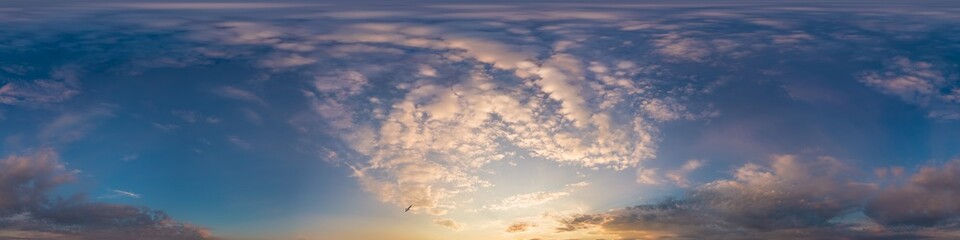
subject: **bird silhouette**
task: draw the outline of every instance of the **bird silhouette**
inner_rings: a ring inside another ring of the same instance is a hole
[[[411,205],[405,209],[405,212],[408,212],[412,207],[412,205]]]

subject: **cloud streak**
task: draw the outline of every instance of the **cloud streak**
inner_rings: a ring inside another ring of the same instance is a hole
[[[98,199],[102,199],[104,198],[108,199],[113,198],[133,198],[137,199],[141,198],[141,195],[139,194],[127,191],[119,190],[115,189],[111,189],[112,194],[105,195],[98,197]]]

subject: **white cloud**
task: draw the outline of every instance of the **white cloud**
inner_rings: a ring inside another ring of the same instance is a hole
[[[111,194],[99,196],[98,198],[100,199],[123,198],[133,198],[137,199],[141,198],[141,195],[139,194],[127,191],[119,190],[115,189],[111,189]]]
[[[657,52],[672,59],[691,61],[701,61],[711,54],[709,45],[703,41],[693,38],[684,36],[679,33],[671,32],[671,33],[659,35],[659,38],[653,41],[654,46],[658,47]]]
[[[433,222],[438,225],[442,226],[455,231],[459,231],[465,228],[464,227],[464,226],[451,219],[437,218],[439,219],[434,219]]]
[[[233,99],[246,101],[260,104],[265,106],[266,102],[255,94],[249,91],[229,86],[222,87],[216,88],[214,92],[224,97]]]
[[[253,147],[251,143],[247,142],[247,141],[235,136],[227,136],[227,141],[241,148],[246,149],[250,149]]]
[[[578,82],[581,81],[582,70],[579,61],[571,55],[565,54],[559,54],[553,56],[544,63],[539,69],[533,70],[540,77],[535,83],[546,93],[553,99],[561,103],[561,113],[572,121],[577,127],[584,127],[590,122],[589,118],[591,114],[586,108],[586,100],[582,97]]]
[[[600,114],[592,118],[586,107],[561,107],[566,114],[555,116],[544,115],[539,118],[534,117],[534,113],[547,111],[536,101],[530,101],[529,105],[521,105],[520,100],[531,97],[508,94],[495,85],[487,75],[475,72],[469,81],[445,88],[430,84],[412,87],[406,98],[394,104],[385,121],[366,139],[344,138],[356,145],[363,153],[373,157],[369,167],[361,169],[362,173],[356,175],[370,192],[377,192],[380,199],[401,205],[411,201],[418,202],[425,208],[449,206],[440,202],[455,195],[490,185],[474,176],[473,172],[490,162],[502,159],[504,155],[497,150],[502,145],[496,139],[506,139],[523,148],[532,150],[533,155],[561,162],[567,162],[587,166],[610,166],[616,168],[626,167],[651,155],[652,150],[646,144],[653,144],[646,124],[638,120],[623,126],[612,125],[612,120]],[[581,127],[596,125],[598,130],[584,129],[590,138],[578,137],[568,130],[561,131],[554,121],[567,115],[576,115]],[[415,175],[431,175],[437,178],[418,178],[408,182],[396,180],[410,178],[408,168],[421,168]],[[337,125],[341,118],[327,115],[328,122]],[[630,136],[636,136],[635,141],[626,145],[621,145]],[[425,156],[440,154],[438,159],[430,159]],[[628,132],[613,133],[625,127]],[[373,149],[359,146],[379,146]],[[569,86],[546,84],[545,86]],[[571,100],[581,104],[583,100]],[[570,93],[569,98],[578,98]]]
[[[677,185],[683,187],[690,186],[686,176],[695,170],[699,169],[703,164],[703,160],[691,159],[678,169],[669,172],[665,175],[667,179],[671,180],[673,182]]]
[[[493,210],[508,210],[520,208],[525,208],[535,206],[570,195],[570,191],[546,192],[540,191],[536,192],[516,195],[508,197],[495,204],[487,205],[483,206],[482,209]]]
[[[656,185],[661,183],[660,178],[657,173],[657,169],[643,168],[638,168],[636,172],[637,175],[636,182],[642,184]]]
[[[278,69],[294,67],[306,65],[314,63],[318,61],[316,58],[309,57],[305,57],[301,55],[297,54],[289,54],[291,55],[276,56],[264,59],[260,61],[260,64],[265,67],[274,69]]]
[[[345,93],[352,95],[360,93],[364,86],[368,83],[368,79],[361,72],[350,70],[349,71],[345,71],[332,75],[315,76],[313,84],[316,90],[323,93],[332,93],[336,94]]]
[[[137,154],[126,154],[121,157],[120,160],[125,161],[130,161],[134,160],[139,159],[139,155]]]
[[[645,102],[643,106],[644,112],[650,115],[654,119],[660,121],[668,121],[677,119],[681,117],[682,112],[678,112],[684,110],[682,105],[673,104],[669,104],[661,100],[657,99],[652,99]]]
[[[869,71],[860,75],[860,81],[866,85],[878,90],[882,93],[898,97],[904,101],[925,108],[928,112],[928,117],[942,119],[960,119],[960,110],[956,106],[960,98],[960,88],[951,85],[952,78],[948,77],[942,70],[943,66],[928,62],[911,60],[905,57],[896,57],[886,62],[884,71]]]
[[[216,29],[196,34],[195,38],[214,41],[218,41],[230,44],[276,44],[281,43],[280,37],[282,37],[286,31],[282,28],[261,23],[247,22],[224,22],[216,25]]]
[[[437,75],[437,70],[434,68],[430,66],[425,64],[421,64],[419,67],[418,72],[419,70],[418,74],[421,76],[428,77],[436,77]]]
[[[944,84],[945,80],[942,73],[933,69],[933,65],[927,62],[916,62],[904,57],[898,57],[887,63],[887,67],[886,71],[880,72],[869,72],[862,76],[861,81],[870,86],[878,89],[885,93],[897,96],[906,101],[919,104],[927,104],[936,93],[937,87]]]
[[[309,38],[335,48],[363,46],[369,50],[418,48],[441,56],[428,64],[417,64],[411,81],[395,80],[397,95],[355,105],[356,97],[380,86],[372,86],[379,76],[363,74],[371,69],[381,71],[387,66],[353,67],[361,70],[335,70],[313,79],[313,88],[303,92],[311,107],[310,116],[299,116],[290,121],[303,132],[309,132],[311,119],[321,119],[323,128],[318,131],[334,135],[370,161],[353,163],[355,178],[379,200],[401,206],[415,205],[411,212],[439,215],[461,207],[456,199],[493,185],[479,176],[492,163],[507,157],[503,150],[508,146],[522,149],[525,155],[565,165],[595,168],[625,169],[656,156],[656,123],[692,117],[678,101],[666,102],[647,93],[636,81],[638,75],[651,69],[629,61],[600,62],[587,60],[564,51],[577,46],[575,41],[559,41],[549,46],[529,44],[530,40],[505,23],[497,26],[512,34],[483,32],[399,23],[344,24],[340,29]],[[472,70],[451,73],[459,76],[444,76],[444,81],[432,81],[437,74],[435,66],[473,64]],[[639,98],[662,104],[662,109],[624,110],[636,105]],[[523,199],[552,199],[565,193],[539,191]],[[493,79],[501,73],[512,73],[504,79]],[[540,53],[555,51],[547,56]]]
[[[180,118],[184,121],[190,123],[194,123],[198,121],[203,116],[195,111],[185,110],[172,110],[171,114]]]
[[[256,124],[261,124],[263,123],[263,119],[260,114],[256,111],[252,109],[248,108],[241,108],[240,110],[245,119],[251,123]]]
[[[208,123],[220,123],[222,121],[221,119],[216,117],[209,116],[205,118],[205,121]]]
[[[158,123],[154,122],[153,124],[152,122],[152,126],[163,131],[172,131],[177,129],[181,126],[174,124],[166,124]]]
[[[771,36],[773,43],[778,44],[795,44],[807,41],[813,41],[817,39],[813,36],[805,33],[792,33],[794,34],[778,35],[773,35]]]
[[[61,114],[48,123],[41,125],[38,138],[46,142],[72,142],[80,139],[99,125],[99,121],[105,118],[114,116],[114,106],[101,105],[91,108],[68,112]]]
[[[667,182],[669,182],[681,187],[685,187],[689,186],[689,182],[686,177],[692,172],[700,168],[705,163],[701,160],[696,159],[692,159],[687,161],[679,168],[667,171],[663,174],[660,174],[659,169],[653,168],[638,168],[636,174],[636,182],[641,184],[654,185],[658,185]]]
[[[80,84],[78,78],[79,73],[76,67],[69,66],[53,69],[48,79],[38,79],[26,81],[4,81],[3,85],[0,85],[0,104],[15,105],[40,105],[57,103],[66,101],[80,94]]]
[[[312,98],[311,100],[312,110],[327,121],[328,124],[335,129],[339,130],[348,131],[354,127],[354,122],[352,114],[349,110],[348,107],[331,99],[321,100],[311,96],[307,96]]]

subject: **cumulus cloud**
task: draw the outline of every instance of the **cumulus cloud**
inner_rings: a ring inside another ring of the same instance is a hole
[[[741,48],[764,48],[751,37],[768,44],[788,45],[825,40],[803,32],[781,30],[805,25],[782,19],[770,19],[732,10],[682,11],[676,16],[663,16],[666,21],[638,20],[622,9],[584,10],[542,9],[530,11],[510,6],[446,6],[444,15],[394,11],[330,11],[292,16],[296,21],[272,22],[264,19],[227,21],[205,18],[166,25],[173,35],[186,32],[186,39],[212,45],[192,49],[203,56],[217,58],[249,58],[251,66],[276,70],[307,70],[300,83],[310,121],[289,120],[305,134],[312,126],[324,135],[303,137],[342,141],[323,148],[325,158],[346,158],[361,186],[381,201],[402,206],[414,205],[412,212],[441,215],[464,206],[457,198],[494,185],[487,179],[497,161],[541,160],[570,168],[627,170],[657,156],[658,123],[710,115],[693,113],[687,102],[700,82],[684,80],[711,78],[707,75],[678,77],[647,58],[607,59],[637,52],[624,46],[642,45],[672,64],[726,64],[709,61]],[[690,196],[612,213],[575,217],[563,230],[597,227],[635,237],[675,236],[674,232],[649,233],[655,225],[667,230],[690,228],[690,235],[731,229],[748,233],[770,229],[824,229],[836,226],[830,222],[865,200],[849,196],[871,190],[870,184],[858,184],[830,169],[842,165],[828,157],[801,161],[792,156],[778,156],[771,166],[749,164],[738,169],[733,179],[716,181],[694,188]],[[950,84],[947,68],[931,62],[910,60],[904,57],[887,62],[885,70],[862,74],[862,83],[915,104],[930,107],[930,117],[960,119],[960,113],[940,105],[960,102],[960,90]],[[948,199],[937,186],[916,179],[903,185],[882,191],[866,215],[890,225],[937,226],[950,222],[954,210],[937,202],[906,203],[914,212],[898,212],[887,209],[908,194],[932,195],[931,199]],[[7,82],[0,87],[0,103],[15,105],[64,102],[77,96],[79,88],[68,74],[53,75],[47,79]],[[637,168],[637,183],[693,185],[687,176],[701,168],[703,161],[691,160],[675,169]],[[538,206],[570,195],[570,189],[521,193],[481,205],[490,210],[506,210]],[[114,5],[139,9],[255,9],[265,7],[289,8],[301,5],[232,3],[204,4],[175,3]],[[89,117],[67,114],[48,125],[50,138],[84,135]],[[268,93],[230,86],[213,90],[220,96],[265,106]],[[726,35],[729,19],[776,28],[774,32]],[[221,121],[192,111],[172,112],[186,123]],[[277,112],[240,109],[249,122],[260,124]],[[233,135],[224,140],[245,149],[252,145]],[[631,31],[630,39],[618,39],[604,30]],[[180,125],[155,123],[156,128],[170,132]],[[441,226],[460,226],[451,219],[436,219]],[[629,227],[638,222],[651,225],[642,231]],[[63,234],[20,231],[16,234]],[[522,233],[525,226],[508,227]],[[751,219],[774,219],[763,224]],[[8,219],[21,219],[28,215],[14,215]],[[9,72],[26,71],[13,66]],[[842,192],[830,184],[851,190]],[[653,5],[631,5],[636,9]]]
[[[687,179],[687,175],[696,170],[702,167],[704,161],[696,159],[692,159],[685,162],[683,166],[676,170],[670,171],[666,174],[666,178],[672,181],[679,186],[688,186],[689,183]]]
[[[444,192],[467,192],[490,184],[474,176],[474,172],[488,163],[502,159],[505,155],[498,150],[503,144],[496,139],[507,139],[513,144],[530,150],[533,155],[556,161],[592,167],[603,166],[622,168],[652,156],[652,135],[646,122],[641,118],[634,116],[632,121],[615,122],[607,113],[591,113],[574,87],[566,82],[574,80],[563,75],[561,63],[557,62],[546,72],[535,72],[546,77],[533,82],[550,95],[548,99],[508,92],[508,86],[498,86],[488,74],[473,72],[467,81],[451,86],[423,83],[411,88],[405,99],[395,103],[383,122],[377,125],[366,123],[351,123],[350,115],[332,101],[320,102],[316,111],[334,126],[356,126],[371,135],[355,135],[354,127],[344,139],[355,145],[358,151],[373,157],[369,166],[360,169],[364,173],[355,175],[371,179],[361,181],[369,190],[389,194],[380,196],[401,205],[411,201],[420,202],[422,207],[440,206],[439,201],[453,196]],[[559,102],[559,109],[542,103],[551,99]],[[576,128],[556,125],[565,118]],[[436,178],[404,176],[408,173],[422,175],[433,174]],[[416,169],[429,172],[411,172],[405,169]],[[571,73],[579,70],[568,68]],[[368,147],[378,146],[377,150]]]
[[[637,176],[636,181],[637,183],[655,185],[661,182],[660,178],[658,175],[657,169],[639,168],[637,170]]]
[[[870,86],[878,89],[885,93],[897,96],[906,101],[919,104],[927,104],[937,92],[937,88],[945,83],[945,79],[942,73],[934,69],[932,64],[927,62],[920,62],[912,61],[905,57],[898,57],[885,64],[889,68],[882,72],[869,72],[862,76],[861,81]]]
[[[662,103],[652,96],[646,96],[634,78],[643,72],[637,64],[627,61],[612,62],[611,70],[598,72],[600,63],[590,63],[594,75],[587,74],[587,61],[563,51],[540,57],[537,52],[556,45],[569,52],[575,45],[562,43],[541,46],[512,43],[510,37],[494,33],[473,33],[433,26],[425,26],[403,23],[364,23],[347,25],[332,33],[313,38],[329,44],[374,44],[441,52],[447,64],[469,64],[473,66],[466,74],[441,81],[428,81],[437,74],[434,67],[422,64],[409,74],[429,78],[406,82],[397,80],[394,100],[386,101],[379,98],[369,104],[357,104],[356,98],[376,88],[370,75],[355,71],[337,71],[316,77],[313,88],[303,93],[311,103],[312,111],[324,121],[321,132],[336,135],[358,153],[370,158],[369,162],[355,165],[355,177],[380,200],[403,206],[415,203],[417,211],[438,214],[457,207],[452,198],[493,185],[477,176],[490,163],[505,158],[504,147],[514,146],[524,150],[525,154],[559,163],[594,168],[624,169],[655,156],[656,123],[687,117],[681,102],[673,101],[649,115],[627,111],[637,98],[646,97],[650,102]],[[545,191],[536,196],[547,199],[558,194]],[[299,116],[295,121],[300,128],[307,118]],[[420,177],[429,174],[436,177]]]
[[[643,108],[650,117],[658,121],[668,121],[683,118],[694,118],[693,114],[688,113],[683,105],[670,100],[650,99],[643,104]]]
[[[698,238],[723,239],[817,239],[832,238],[853,239],[952,238],[957,236],[956,224],[960,217],[960,207],[955,200],[959,198],[957,182],[960,177],[960,160],[950,161],[940,166],[926,166],[902,182],[897,181],[887,186],[877,183],[854,181],[853,169],[832,157],[804,158],[793,155],[775,156],[769,167],[749,163],[735,170],[732,179],[718,180],[699,186],[682,197],[594,214],[573,214],[557,219],[562,224],[556,229],[561,232],[576,231],[590,231],[608,233],[624,238],[658,238],[675,239]],[[897,179],[904,174],[901,167],[877,169],[876,174],[883,179]]]
[[[923,107],[928,110],[928,117],[944,119],[960,119],[960,110],[957,106],[960,90],[956,82],[956,76],[947,74],[943,70],[944,66],[925,61],[917,61],[904,57],[896,57],[884,63],[885,69],[881,71],[869,71],[861,74],[860,81],[869,86],[876,89],[885,94],[896,96],[905,101]]]
[[[357,71],[343,71],[343,72],[333,75],[316,76],[313,83],[316,90],[321,93],[344,94],[354,95],[360,93],[368,82],[368,79],[361,73]]]
[[[0,237],[18,239],[205,239],[212,239],[210,233],[204,228],[176,221],[163,212],[141,207],[87,201],[83,195],[77,195],[67,198],[50,198],[51,192],[58,187],[75,179],[77,171],[71,171],[59,161],[56,153],[49,149],[42,149],[26,155],[11,155],[0,161]]]
[[[663,174],[659,173],[659,169],[642,168],[638,168],[636,182],[641,184],[656,185],[666,182],[671,182],[676,185],[682,187],[687,187],[689,184],[687,177],[690,173],[700,168],[704,163],[704,161],[696,159],[692,159],[687,161],[679,168],[667,171]]]
[[[673,32],[672,33],[664,34],[657,39],[653,41],[653,45],[658,47],[657,52],[672,59],[691,61],[702,61],[711,54],[709,46],[706,42],[695,38],[683,36],[682,34]]]
[[[444,25],[425,25],[407,21],[372,23],[348,22],[317,31],[264,21],[203,21],[184,29],[184,21],[150,25],[155,28],[183,30],[185,40],[206,45],[190,50],[210,58],[249,58],[252,66],[273,69],[311,69],[303,94],[314,118],[297,118],[291,121],[302,132],[310,132],[303,123],[315,123],[322,133],[336,137],[350,148],[329,156],[358,156],[369,161],[351,163],[359,182],[380,200],[400,205],[416,202],[416,212],[439,214],[458,207],[452,199],[460,195],[493,185],[478,176],[490,163],[504,159],[506,148],[518,148],[522,155],[549,160],[558,164],[590,168],[626,169],[656,155],[657,123],[685,117],[681,101],[658,101],[658,96],[646,95],[639,77],[643,64],[620,60],[611,62],[574,54],[585,45],[582,40],[559,39],[554,42],[537,42],[531,29],[511,23],[491,23],[503,31],[476,30]],[[612,22],[623,15],[597,12],[550,11],[528,19],[571,19]],[[430,61],[405,66],[377,63],[363,69],[364,61],[353,61],[371,53],[381,55],[407,54],[418,60],[429,54]],[[239,86],[223,86],[212,91],[219,96],[264,105],[266,95]],[[192,111],[174,111],[175,115],[189,124],[205,120],[214,123],[220,120]],[[383,79],[396,76],[392,68],[412,70],[413,80],[391,79],[385,88]],[[352,66],[332,69],[325,54],[338,58],[351,58]],[[242,114],[253,123],[263,124],[261,113],[242,107]],[[637,113],[630,110],[642,100],[662,105],[642,109],[651,113]],[[158,122],[153,126],[168,132],[181,126],[173,123]],[[228,136],[227,141],[242,147],[250,145],[238,138]],[[601,63],[609,68],[592,74],[587,72],[588,63],[594,71]],[[449,72],[446,66],[467,66]],[[438,177],[410,176],[432,173]],[[438,69],[443,70],[444,79],[438,79]],[[543,196],[550,196],[553,192],[543,191]],[[552,30],[563,31],[564,26]]]
[[[888,187],[882,190],[870,204],[866,205],[865,214],[875,220],[886,225],[916,227],[923,227],[942,226],[956,224],[960,217],[960,170],[960,159],[949,162],[941,166],[928,166],[922,168],[901,185]]]
[[[419,75],[426,77],[436,77],[437,75],[437,70],[434,68],[428,65],[422,64],[419,68]]]
[[[805,235],[823,229],[841,226],[832,221],[856,210],[877,186],[853,181],[842,162],[830,157],[820,157],[812,159],[803,159],[793,155],[775,156],[769,167],[753,164],[747,164],[735,170],[733,179],[716,181],[701,185],[682,198],[674,199],[596,214],[573,215],[560,220],[563,224],[558,231],[576,231],[586,229],[600,230],[627,238],[702,238],[707,237],[715,239],[762,238],[776,237],[791,238],[817,237]],[[695,169],[696,162],[688,162],[686,169]]]

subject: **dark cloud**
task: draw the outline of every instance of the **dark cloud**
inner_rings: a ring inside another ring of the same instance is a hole
[[[878,194],[876,198],[867,205],[864,212],[873,219],[883,224],[897,226],[914,226],[925,227],[955,225],[960,218],[960,160],[954,160],[938,167],[924,167],[904,184],[900,186],[895,186],[885,189]]]
[[[558,231],[574,231],[586,229],[598,229],[627,238],[646,238],[650,237],[712,239],[864,239],[941,238],[953,235],[960,212],[959,198],[960,180],[960,161],[953,161],[940,168],[925,167],[902,186],[880,188],[875,184],[855,182],[851,171],[834,158],[801,159],[793,155],[776,156],[770,167],[748,164],[736,170],[733,179],[716,181],[700,186],[683,197],[595,214],[583,214],[561,218]],[[875,200],[869,198],[879,192]]]
[[[29,155],[17,156],[10,156],[0,161],[0,238],[11,239],[212,239],[211,235],[203,228],[174,220],[164,212],[141,207],[87,201],[85,196],[81,194],[66,198],[51,198],[49,193],[59,186],[74,180],[76,172],[67,170],[63,164],[59,162],[57,154],[52,149],[43,149]]]

